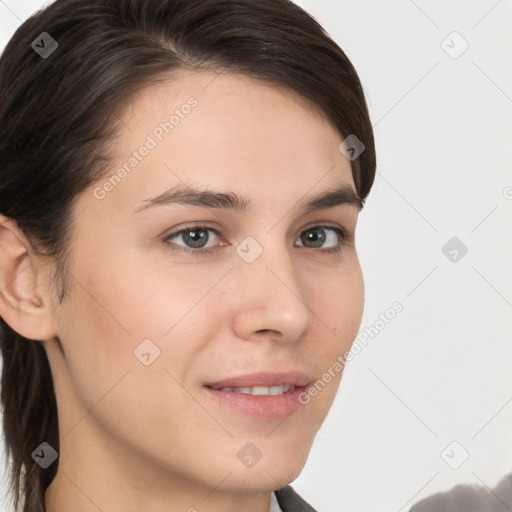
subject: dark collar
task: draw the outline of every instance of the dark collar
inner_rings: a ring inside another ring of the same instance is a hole
[[[291,486],[287,484],[287,486],[275,491],[276,497],[280,507],[285,512],[318,512],[313,508],[297,494]]]

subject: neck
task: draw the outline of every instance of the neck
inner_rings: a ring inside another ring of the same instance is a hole
[[[168,486],[164,491],[153,488],[134,489],[124,485],[118,480],[113,481],[100,473],[97,479],[84,481],[79,479],[71,471],[71,475],[59,468],[56,476],[45,492],[45,512],[64,512],[68,510],[76,510],[82,512],[120,512],[138,512],[142,510],[149,512],[268,512],[270,507],[270,492],[256,493],[235,493],[204,488],[191,493],[191,488]]]

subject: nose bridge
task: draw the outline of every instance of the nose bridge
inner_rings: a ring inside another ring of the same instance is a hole
[[[240,258],[236,274],[240,293],[237,308],[238,312],[235,324],[240,331],[239,335],[246,338],[258,331],[272,331],[279,334],[279,339],[292,341],[298,338],[311,321],[311,311],[306,303],[307,298],[305,284],[299,276],[291,254],[283,240],[283,236],[276,231],[269,234],[258,236],[259,241],[252,237],[246,237],[236,249]]]
[[[294,267],[293,259],[280,231],[276,229],[269,232],[260,231],[257,235],[257,239],[252,236],[246,237],[237,248],[237,252],[244,263],[240,262],[241,274],[263,289],[279,287],[285,287],[291,295],[301,295],[303,292]]]

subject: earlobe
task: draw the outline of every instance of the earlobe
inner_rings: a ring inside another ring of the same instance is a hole
[[[43,270],[42,266],[38,265],[35,256],[30,254],[31,250],[29,242],[13,220],[0,214],[0,315],[12,329],[28,339],[43,340],[50,339],[56,335],[50,312],[49,296],[42,297],[37,290],[37,273]]]

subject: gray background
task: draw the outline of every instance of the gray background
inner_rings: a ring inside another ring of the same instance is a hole
[[[376,181],[358,225],[358,247],[366,283],[366,304],[361,331],[371,326],[398,300],[404,310],[377,332],[347,366],[335,404],[318,434],[305,470],[292,486],[321,512],[404,511],[422,498],[464,482],[491,489],[512,467],[512,346],[511,342],[512,284],[512,175],[510,167],[512,148],[512,46],[511,42],[512,2],[505,0],[452,1],[372,0],[296,0],[319,21],[353,61],[365,88],[377,144],[378,169]],[[0,0],[0,49],[4,46],[18,25],[45,2]],[[443,253],[442,248],[455,236],[458,240]],[[463,257],[460,242],[469,249]],[[0,489],[5,494],[5,479]]]

